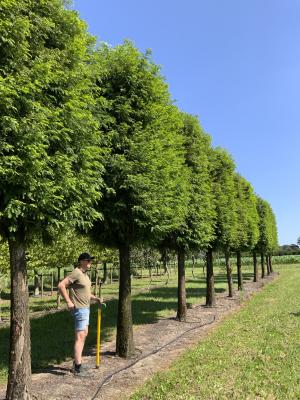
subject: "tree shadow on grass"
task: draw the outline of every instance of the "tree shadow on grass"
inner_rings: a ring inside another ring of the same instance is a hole
[[[300,317],[300,311],[296,311],[298,312],[293,312],[289,313],[289,315],[296,316],[296,317]]]

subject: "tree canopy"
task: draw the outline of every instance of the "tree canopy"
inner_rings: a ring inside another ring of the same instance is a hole
[[[50,235],[52,229],[60,226],[64,220],[73,220],[85,226],[96,214],[92,206],[94,200],[99,197],[99,186],[101,182],[101,167],[98,144],[99,133],[97,123],[92,114],[93,105],[91,72],[88,63],[90,56],[90,49],[95,41],[87,34],[85,25],[74,12],[65,10],[63,2],[58,0],[29,2],[21,1],[1,1],[0,42],[1,53],[0,63],[0,227],[2,235],[7,236],[22,226],[28,234],[35,230],[42,230]]]
[[[187,173],[184,162],[182,139],[178,132],[182,125],[180,114],[171,101],[167,85],[161,75],[158,66],[153,63],[149,54],[142,55],[129,41],[115,48],[102,45],[97,54],[98,115],[106,149],[103,198],[97,203],[103,215],[103,220],[99,220],[94,227],[96,238],[104,243],[115,246],[125,241],[131,243],[159,236],[179,226],[186,211],[187,203]]]

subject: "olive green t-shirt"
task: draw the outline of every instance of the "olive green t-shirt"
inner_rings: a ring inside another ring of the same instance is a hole
[[[80,268],[75,268],[68,277],[68,278],[71,283],[69,287],[70,291],[69,290],[71,300],[75,306],[75,308],[86,308],[90,306],[91,290],[91,282],[87,274],[83,272]]]

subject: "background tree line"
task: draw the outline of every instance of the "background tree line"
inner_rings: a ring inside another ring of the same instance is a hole
[[[163,258],[169,250],[176,251],[178,258],[178,320],[184,321],[186,317],[185,268],[186,252],[201,251],[206,252],[207,270],[207,306],[215,305],[213,262],[213,251],[221,251],[225,253],[229,295],[233,294],[230,255],[236,254],[238,270],[238,288],[243,289],[241,254],[246,251],[253,253],[255,280],[258,276],[256,255],[261,254],[262,275],[272,272],[271,255],[277,245],[277,233],[275,217],[269,204],[255,195],[252,185],[236,172],[234,162],[226,150],[212,147],[210,137],[203,130],[197,117],[181,112],[172,101],[166,82],[148,51],[144,55],[130,42],[114,47],[102,44],[98,45],[76,13],[67,9],[61,0],[27,2],[23,0],[0,0],[0,232],[5,252],[9,252],[11,281],[11,335],[7,399],[31,399],[30,334],[28,307],[27,261],[29,254],[29,265],[52,245],[69,261],[86,245],[91,249],[90,240],[99,248],[110,248],[118,250],[120,270],[119,304],[116,349],[118,355],[129,358],[134,352],[131,303],[131,268],[132,250],[142,244],[159,250]]]

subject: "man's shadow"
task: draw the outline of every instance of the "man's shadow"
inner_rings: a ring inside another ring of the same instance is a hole
[[[57,366],[51,365],[49,367],[40,371],[37,372],[39,372],[48,373],[59,376],[63,376],[67,374],[70,374],[71,370],[70,368]]]

